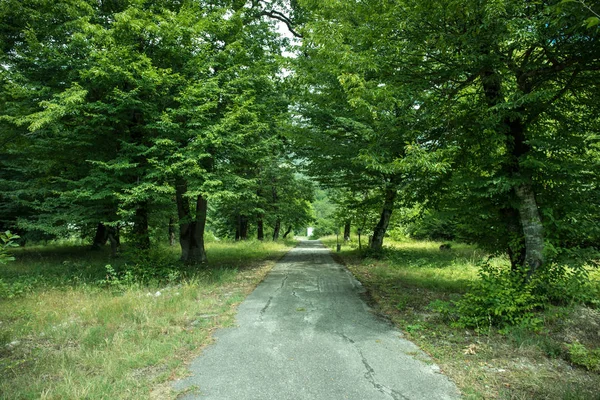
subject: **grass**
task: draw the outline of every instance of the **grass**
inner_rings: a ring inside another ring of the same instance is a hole
[[[176,268],[177,250],[167,249],[160,250],[160,262],[170,261],[169,274],[165,279],[127,280],[125,275],[115,274],[113,280],[107,280],[105,265],[110,263],[117,271],[126,267],[126,258],[111,260],[106,252],[90,253],[83,247],[39,247],[15,251],[17,261],[0,267],[0,278],[4,287],[4,298],[0,299],[0,398],[5,399],[134,399],[147,398],[166,399],[174,397],[169,380],[186,375],[186,363],[199,353],[201,348],[211,341],[211,334],[215,329],[232,324],[236,307],[263,278],[274,264],[293,244],[265,242],[232,243],[218,242],[206,245],[210,263],[200,268]]]
[[[459,300],[468,289],[469,283],[478,279],[478,265],[488,255],[474,247],[453,243],[451,251],[439,251],[441,243],[408,241],[404,242],[386,241],[387,249],[380,258],[362,257],[355,243],[345,244],[336,257],[347,266],[368,290],[376,310],[385,315],[413,341],[432,356],[446,374],[457,384],[466,399],[536,399],[593,400],[600,399],[600,374],[572,363],[574,343],[583,343],[589,348],[597,348],[600,341],[600,311],[577,305],[551,307],[541,314],[545,325],[537,333],[517,326],[502,334],[493,329],[489,334],[479,334],[472,330],[457,327],[438,310],[437,303]],[[600,272],[596,269],[589,274],[600,288]],[[597,362],[598,351],[594,353],[590,351],[586,357],[589,363]],[[321,240],[335,250],[335,237]],[[496,258],[495,264],[508,261]]]

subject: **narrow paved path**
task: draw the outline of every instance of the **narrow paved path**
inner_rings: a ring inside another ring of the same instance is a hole
[[[174,384],[177,391],[192,387],[198,389],[183,395],[180,399],[241,400],[350,400],[459,399],[458,390],[414,344],[402,338],[402,334],[387,322],[373,314],[359,296],[363,289],[346,268],[334,262],[328,249],[319,242],[303,241],[280,261],[261,284],[238,308],[237,327],[219,330],[216,343],[208,347],[191,365],[191,376]]]

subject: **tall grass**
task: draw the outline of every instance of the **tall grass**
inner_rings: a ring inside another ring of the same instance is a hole
[[[479,281],[480,264],[485,263],[508,267],[508,259],[500,257],[489,258],[487,254],[471,246],[453,243],[450,250],[442,251],[438,242],[405,241],[399,242],[387,240],[385,249],[379,255],[357,250],[356,241],[343,245],[337,256],[367,288],[378,311],[386,315],[412,340],[431,355],[448,375],[455,381],[467,399],[599,399],[600,375],[594,371],[598,361],[598,327],[600,323],[600,313],[596,310],[577,304],[551,305],[537,312],[544,324],[534,333],[526,325],[513,327],[501,333],[489,327],[485,335],[455,324],[456,315],[448,314],[447,305],[459,300],[469,288],[470,284]],[[600,270],[590,267],[589,275],[593,285],[600,290]],[[324,243],[335,250],[336,238],[323,238]]]
[[[231,323],[235,307],[264,276],[273,264],[294,243],[224,243],[218,242],[207,245],[210,263],[197,268],[182,267],[177,279],[124,282],[121,275],[107,285],[105,264],[114,265],[117,269],[129,261],[125,259],[110,259],[107,253],[93,254],[80,247],[31,248],[16,252],[17,262],[0,268],[0,277],[10,290],[22,283],[24,289],[0,300],[0,398],[5,399],[114,399],[167,398],[172,396],[162,383],[183,373],[185,362],[210,340],[210,334],[215,328]],[[161,249],[162,259],[177,265],[177,250]]]

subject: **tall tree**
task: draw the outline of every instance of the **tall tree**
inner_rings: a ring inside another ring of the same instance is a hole
[[[374,110],[383,102],[372,94],[387,89],[396,103],[412,104],[417,123],[414,145],[423,161],[434,152],[453,157],[451,174],[441,174],[435,197],[444,192],[461,201],[459,208],[466,211],[482,210],[497,227],[491,226],[497,246],[506,246],[515,268],[525,264],[529,276],[543,265],[550,224],[544,218],[557,208],[550,201],[548,188],[555,182],[557,169],[545,169],[551,165],[567,169],[581,179],[587,180],[580,148],[593,140],[588,130],[573,131],[547,128],[563,126],[561,114],[570,109],[576,110],[572,116],[593,115],[586,100],[594,91],[599,69],[598,28],[581,23],[588,12],[573,2],[549,1],[535,3],[507,0],[492,2],[458,2],[439,0],[391,2],[367,1],[349,7],[342,1],[313,2],[307,0],[301,3],[316,14],[315,22],[305,30],[312,40],[307,44],[339,63],[344,73],[335,73],[341,83],[351,84],[352,101]],[[420,173],[409,177],[422,194],[432,181]],[[363,83],[376,76],[386,76],[386,80],[369,87]],[[569,156],[561,157],[560,152],[549,151],[559,143]]]

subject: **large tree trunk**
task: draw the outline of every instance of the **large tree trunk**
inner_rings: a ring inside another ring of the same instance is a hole
[[[273,234],[273,241],[277,241],[279,238],[281,226],[281,220],[278,218],[275,223]]]
[[[149,223],[148,225],[148,204],[144,202],[144,203],[138,205],[136,209],[134,217],[133,236],[133,242],[135,247],[142,250],[150,249]]]
[[[188,256],[186,262],[191,264],[207,262],[207,258],[204,243],[204,237],[208,204],[206,199],[199,195],[196,200],[196,216],[195,220],[190,227],[189,247]]]
[[[396,196],[396,190],[394,186],[390,185],[387,189],[386,187],[384,203],[380,219],[374,230],[372,238],[370,242],[370,248],[373,250],[380,250],[382,247],[385,234],[390,221],[393,210],[395,200]]]
[[[287,229],[282,237],[284,239],[288,238],[287,237],[291,232],[293,228],[294,227],[290,225]]]
[[[501,123],[500,129],[506,132],[506,144],[509,151],[509,159],[504,169],[512,178],[516,178],[520,183],[512,188],[518,202],[516,208],[519,218],[524,245],[524,260],[520,251],[509,250],[510,261],[518,260],[525,264],[529,277],[544,264],[543,254],[544,238],[543,226],[532,186],[532,178],[521,168],[520,161],[531,149],[526,140],[526,127],[521,116],[511,116],[504,119]],[[495,71],[485,70],[480,75],[485,97],[489,106],[493,107],[505,101],[503,95],[501,78]],[[528,88],[520,87],[523,93],[528,93]],[[516,109],[516,115],[525,110]],[[513,263],[513,270],[517,269]],[[511,220],[506,223],[511,224]]]
[[[529,277],[533,274],[543,265],[544,261],[543,253],[544,245],[543,226],[533,191],[530,186],[524,184],[515,188],[515,193],[519,201],[519,214],[525,240],[525,263],[527,267]]]
[[[107,228],[103,223],[99,223],[97,226],[95,235],[93,241],[92,246],[92,250],[100,250],[106,243],[108,239],[108,235]]]
[[[264,240],[264,225],[263,216],[262,214],[258,216],[257,223],[257,239],[261,241]]]
[[[195,217],[191,213],[189,201],[185,196],[187,192],[187,183],[182,179],[178,179],[176,183],[176,199],[178,212],[180,231],[181,259],[185,263],[190,264],[205,263],[207,259],[204,244],[204,233],[206,221],[207,207],[207,201],[201,196],[196,197],[196,204]]]
[[[345,222],[344,229],[344,241],[348,241],[350,240],[351,222],[352,221],[348,220]]]

